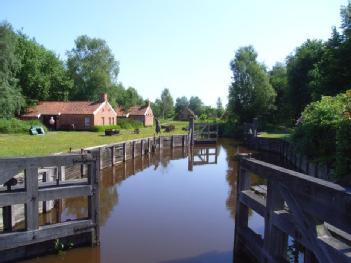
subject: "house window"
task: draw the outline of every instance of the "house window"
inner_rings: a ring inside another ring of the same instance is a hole
[[[84,119],[84,123],[85,127],[90,127],[91,125],[91,121],[90,117],[85,117]]]
[[[112,117],[112,125],[116,124],[114,122],[114,117]]]
[[[102,117],[102,125],[105,125],[105,119],[106,118]]]
[[[109,117],[109,125],[111,125],[111,117]]]

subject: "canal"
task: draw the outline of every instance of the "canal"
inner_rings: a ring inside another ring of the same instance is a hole
[[[237,150],[235,141],[229,140],[220,140],[215,148],[195,148],[189,156],[185,149],[179,148],[158,152],[123,163],[114,167],[104,169],[101,176],[100,209],[100,246],[92,248],[88,247],[71,249],[57,254],[34,259],[24,262],[75,262],[154,262],[232,262],[233,255],[235,204],[235,188],[237,165],[234,157]],[[62,222],[79,218],[83,218],[87,215],[86,200],[78,198],[64,200],[62,210],[59,215]],[[251,211],[249,225],[258,235],[263,233],[263,219]],[[240,152],[247,152],[246,148],[240,147]]]

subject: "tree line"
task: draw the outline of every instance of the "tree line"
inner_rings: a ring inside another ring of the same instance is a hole
[[[125,87],[118,79],[120,66],[106,42],[102,39],[90,37],[83,35],[76,38],[74,47],[66,52],[67,60],[63,60],[52,51],[37,43],[35,39],[31,38],[20,31],[15,31],[9,23],[3,21],[0,25],[0,105],[0,118],[10,118],[16,116],[41,100],[56,100],[60,101],[77,100],[87,100],[94,101],[98,99],[101,93],[107,93],[112,107],[117,105],[127,109],[135,105],[145,105],[149,102],[144,100],[134,87]],[[164,89],[158,99],[150,103],[156,117],[163,118],[174,118],[186,107],[190,108],[195,114],[203,118],[214,117],[220,117],[224,111],[220,97],[217,102],[217,109],[204,105],[200,98],[196,96],[189,99],[185,97],[178,98],[174,101],[168,89]]]
[[[312,102],[320,100],[322,96],[334,96],[351,88],[351,3],[340,8],[341,24],[340,30],[333,26],[330,38],[326,41],[308,39],[288,56],[284,62],[276,63],[269,71],[264,64],[257,61],[257,53],[252,46],[241,47],[236,52],[230,64],[233,75],[233,81],[229,89],[228,104],[228,116],[232,122],[243,122],[250,121],[255,117],[259,117],[263,122],[293,126],[307,105]]]

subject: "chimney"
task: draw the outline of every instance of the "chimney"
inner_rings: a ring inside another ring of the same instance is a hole
[[[107,98],[107,93],[102,93],[100,96],[100,100],[101,104],[102,102],[106,102],[108,97]]]

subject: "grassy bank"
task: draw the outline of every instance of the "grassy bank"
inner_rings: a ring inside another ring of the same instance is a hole
[[[0,157],[25,156],[35,156],[44,155],[61,152],[68,152],[69,148],[76,149],[106,144],[149,136],[153,136],[155,132],[154,126],[147,128],[141,128],[139,134],[133,134],[134,129],[129,129],[121,130],[121,135],[111,136],[104,136],[104,132],[64,132],[60,131],[56,132],[50,132],[42,136],[33,136],[25,134],[0,134]],[[171,122],[169,123],[175,125],[176,129],[169,133],[161,133],[161,135],[168,135],[185,133],[181,128],[188,126],[187,122]]]

